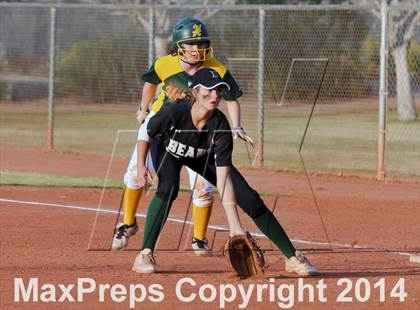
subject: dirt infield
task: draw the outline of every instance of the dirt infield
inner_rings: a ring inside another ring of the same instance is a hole
[[[222,290],[234,301],[224,304],[227,309],[247,308],[276,309],[282,308],[305,309],[371,309],[377,307],[388,309],[414,309],[420,306],[420,264],[409,262],[409,254],[420,253],[420,184],[416,182],[380,182],[367,178],[310,175],[311,180],[328,236],[324,232],[307,180],[303,174],[295,173],[265,172],[249,169],[242,169],[248,180],[259,192],[272,193],[263,197],[269,207],[275,207],[274,212],[298,248],[305,249],[310,259],[321,271],[320,276],[300,280],[284,271],[284,258],[264,237],[257,238],[265,249],[269,267],[264,278],[241,281],[228,272],[225,262],[219,251],[226,237],[226,221],[220,206],[216,206],[211,219],[208,235],[215,253],[212,257],[195,257],[189,250],[188,242],[191,232],[188,191],[181,193],[172,210],[159,242],[157,254],[158,273],[151,275],[138,275],[130,269],[141,241],[142,231],[131,239],[129,250],[115,253],[106,250],[112,236],[122,190],[107,190],[83,188],[43,188],[19,186],[0,186],[1,263],[0,268],[0,309],[126,309],[131,308],[129,298],[124,298],[124,290],[137,286],[136,295],[142,295],[141,283],[145,288],[145,301],[131,304],[141,309],[172,309],[220,308]],[[102,156],[47,152],[41,150],[1,147],[0,169],[89,177],[105,177],[110,158]],[[39,302],[34,302],[31,295],[30,302],[16,301],[16,284],[21,277],[26,288],[31,278],[39,278]],[[115,178],[121,177],[128,159],[118,158],[113,160],[110,177]],[[96,286],[95,292],[83,295],[83,301],[77,301],[77,282],[84,281],[85,288],[95,280]],[[142,229],[147,205],[153,194],[149,192],[140,204],[138,220]],[[399,301],[397,289],[391,294],[396,283],[405,283],[406,301]],[[303,282],[314,287],[314,301],[310,300],[309,286],[299,295],[299,286]],[[260,233],[242,212],[243,225],[252,232]],[[69,296],[63,295],[62,286],[74,285],[70,292],[75,301],[69,303]],[[53,299],[50,286],[40,287],[49,283],[56,287],[56,301],[44,302]],[[243,301],[240,290],[252,293],[248,303]],[[101,303],[100,284],[109,284]],[[197,297],[190,302],[180,300],[193,294]],[[181,293],[175,293],[183,278],[186,282],[181,286]],[[160,296],[164,299],[153,302],[153,296]],[[347,294],[344,290],[350,282],[352,286]],[[114,299],[112,299],[109,287],[113,287]],[[153,287],[160,291],[160,295],[153,292]],[[58,300],[63,296],[64,302]]]

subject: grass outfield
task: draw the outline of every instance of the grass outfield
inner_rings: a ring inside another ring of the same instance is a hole
[[[376,105],[364,106],[350,104],[346,105],[318,105],[315,111],[304,144],[302,153],[307,169],[314,170],[343,171],[356,171],[375,174],[377,157],[378,114]],[[119,130],[123,129],[116,144],[116,156],[129,156],[136,140],[137,123],[134,117],[135,106],[124,106],[120,107],[106,105],[88,106],[78,106],[58,105],[56,109],[54,145],[57,150],[67,149],[83,153],[111,154]],[[302,167],[299,157],[298,150],[310,110],[310,106],[279,108],[270,105],[265,111],[264,134],[264,158],[266,167],[276,169],[298,169]],[[1,144],[7,145],[31,147],[46,147],[47,114],[46,107],[15,104],[1,104],[0,121],[1,125],[0,138]],[[388,116],[387,168],[389,176],[420,177],[419,156],[420,158],[420,122],[402,123],[396,120],[395,111],[389,111]],[[242,105],[242,125],[255,140],[257,131],[257,107]],[[256,151],[246,146],[240,140],[235,140],[234,162],[238,164],[252,164]]]
[[[105,183],[105,179],[81,177],[74,177],[58,175],[35,173],[12,171],[4,170],[0,170],[0,185],[38,186],[41,187],[80,187],[87,188],[85,187],[94,188],[115,188],[122,189],[124,185],[121,180],[109,180]],[[283,197],[287,196],[286,194],[265,192],[263,191],[258,193],[262,196],[272,196]],[[181,192],[191,192],[190,188],[186,186],[181,186],[179,190]],[[154,192],[156,189],[156,185],[148,189]],[[217,192],[216,188],[215,192]]]
[[[62,187],[90,187],[103,188],[104,186],[107,188],[122,188],[123,184],[122,181],[112,180],[108,180],[105,184],[103,179],[94,178],[76,177],[65,176],[44,174],[13,171],[4,170],[0,172],[0,185],[16,185],[39,186],[44,186],[49,187],[53,186]]]

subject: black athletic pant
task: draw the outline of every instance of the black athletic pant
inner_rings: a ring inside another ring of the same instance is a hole
[[[152,156],[152,160],[159,179],[157,194],[161,199],[167,199],[169,194],[171,202],[176,199],[178,193],[180,180],[180,172],[183,165],[187,166],[201,175],[212,184],[216,186],[217,181],[216,172],[216,168],[214,160],[214,154],[210,153],[208,156],[204,156],[197,158],[183,158],[185,157],[176,158],[172,155],[166,152],[164,145],[160,140],[150,139],[150,151]],[[230,172],[237,203],[241,209],[252,218],[256,217],[264,213],[267,208],[257,192],[249,186],[247,182],[237,169],[232,165],[230,168]]]
[[[173,201],[177,196],[179,188],[180,172],[183,165],[187,166],[201,175],[212,184],[216,185],[217,181],[216,172],[216,167],[214,161],[214,154],[193,159],[185,158],[177,158],[167,152],[160,141],[151,139],[150,150],[152,155],[152,159],[159,178],[157,193],[148,210],[145,229],[145,236],[143,244],[143,248],[148,247],[154,249],[159,233],[169,213]],[[295,249],[289,238],[278,221],[266,206],[256,191],[251,188],[243,177],[234,166],[230,166],[230,172],[237,202],[241,209],[249,215],[257,226],[287,257],[291,257],[295,255]],[[152,207],[153,202],[157,203],[156,210]]]

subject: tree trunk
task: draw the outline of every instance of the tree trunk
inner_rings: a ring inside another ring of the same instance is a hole
[[[408,48],[407,44],[403,44],[398,46],[392,51],[392,55],[395,63],[396,76],[397,96],[397,103],[398,119],[402,121],[411,121],[415,120],[417,116],[415,106],[414,100],[412,94],[410,81],[410,77],[407,60],[407,52]]]

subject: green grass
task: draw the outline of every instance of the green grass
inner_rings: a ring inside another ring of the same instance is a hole
[[[25,186],[48,187],[68,187],[111,188],[115,188],[119,189],[123,188],[123,181],[109,180],[104,184],[104,179],[81,177],[74,177],[66,176],[35,173],[12,171],[4,170],[0,170],[0,185],[16,185]],[[265,192],[258,192],[262,196],[278,196],[283,197],[288,196],[284,194]],[[179,190],[181,192],[191,192],[190,187],[181,186]],[[155,191],[157,187],[153,186],[150,191]]]
[[[302,150],[306,168],[312,170],[345,171],[357,171],[376,174],[378,127],[378,114],[376,105],[360,107],[353,103],[344,108],[331,105],[321,105],[316,108]],[[56,109],[54,143],[57,150],[67,149],[83,153],[111,154],[118,130],[132,130],[132,132],[121,132],[116,144],[116,155],[129,157],[136,141],[137,124],[134,115],[135,106],[118,109],[104,105],[96,108],[89,106],[70,107],[60,106]],[[298,151],[311,106],[304,107],[278,108],[267,104],[264,126],[264,166],[271,169],[282,169],[287,168],[302,169]],[[409,176],[420,177],[420,122],[398,122],[394,110],[388,112],[387,171],[390,176]],[[0,105],[0,144],[38,148],[46,146],[47,120],[47,109],[21,107],[21,105]],[[257,140],[257,106],[242,105],[242,125],[253,138]],[[254,159],[255,151],[245,146],[240,140],[235,140],[234,163],[240,165],[248,165]]]
[[[17,185],[38,186],[42,186],[73,187],[93,187],[102,188],[105,184],[105,187],[110,188],[122,188],[123,186],[122,182],[114,180],[108,180],[104,185],[104,180],[96,178],[74,177],[65,176],[34,173],[23,172],[3,170],[4,171],[0,171],[0,185]]]
[[[117,150],[119,155],[127,155],[128,147],[134,145],[136,138],[136,121],[133,113],[113,111],[106,112],[78,111],[69,111],[67,112],[57,112],[54,121],[55,126],[54,131],[54,145],[57,150],[67,149],[84,153],[109,154],[111,153],[115,138],[118,130],[133,129],[133,133],[122,133]],[[1,130],[0,137],[1,144],[17,146],[33,147],[37,148],[46,146],[47,133],[47,114],[43,111],[39,111],[23,112],[14,108],[2,108],[0,115]]]

